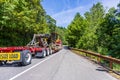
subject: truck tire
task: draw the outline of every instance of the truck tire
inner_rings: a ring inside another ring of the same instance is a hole
[[[50,54],[49,49],[46,50],[46,55],[49,56]]]
[[[2,60],[1,62],[0,60],[0,66],[4,65],[3,64]]]
[[[49,50],[50,55],[54,53],[53,52],[51,48]]]
[[[22,53],[22,62],[20,63],[23,67],[24,66],[31,64],[32,56],[32,55],[29,50],[24,50]]]
[[[43,50],[42,53],[42,58],[45,58],[46,56],[47,55],[45,50]]]

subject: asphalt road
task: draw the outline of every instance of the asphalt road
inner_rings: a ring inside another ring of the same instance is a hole
[[[92,63],[86,59],[77,55],[66,49],[63,49],[58,52],[43,59],[39,58],[34,58],[31,65],[20,67],[22,66],[18,66],[15,64],[9,64],[2,66],[0,66],[0,80],[118,80],[116,79],[107,73],[105,69],[98,65]]]

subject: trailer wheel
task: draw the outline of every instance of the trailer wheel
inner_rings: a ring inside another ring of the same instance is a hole
[[[4,65],[3,64],[2,60],[1,62],[0,60],[0,66]]]
[[[24,66],[31,64],[32,56],[29,50],[26,50],[22,52],[22,60],[21,65]]]
[[[51,55],[50,54],[49,49],[47,49],[46,52],[47,56]]]
[[[45,50],[43,50],[42,53],[42,57],[45,58],[46,56],[47,55]]]
[[[50,55],[53,53],[52,49],[50,47],[49,51]]]

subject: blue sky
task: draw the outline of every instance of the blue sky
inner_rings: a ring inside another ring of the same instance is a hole
[[[73,19],[76,13],[78,12],[82,15],[85,15],[83,14],[87,11],[89,11],[89,10],[92,6],[94,4],[98,2],[101,2],[104,6],[107,10],[108,9],[112,7],[115,7],[115,9],[117,5],[120,1],[120,0],[43,0],[42,4],[44,9],[45,9],[46,13],[56,20],[57,22],[57,26],[60,26],[67,27]]]

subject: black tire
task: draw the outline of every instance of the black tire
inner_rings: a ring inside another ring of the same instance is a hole
[[[42,53],[42,58],[45,58],[46,56],[47,55],[45,50],[43,50]]]
[[[7,64],[7,60],[3,62],[5,63],[3,64]]]
[[[0,66],[4,65],[2,61],[0,61]]]
[[[22,62],[18,63],[21,64],[23,66],[25,66],[31,64],[32,56],[31,52],[28,50],[24,50],[22,53]]]
[[[46,55],[49,56],[50,54],[49,49],[46,50]]]
[[[51,48],[49,50],[50,55],[54,53],[53,52]]]

